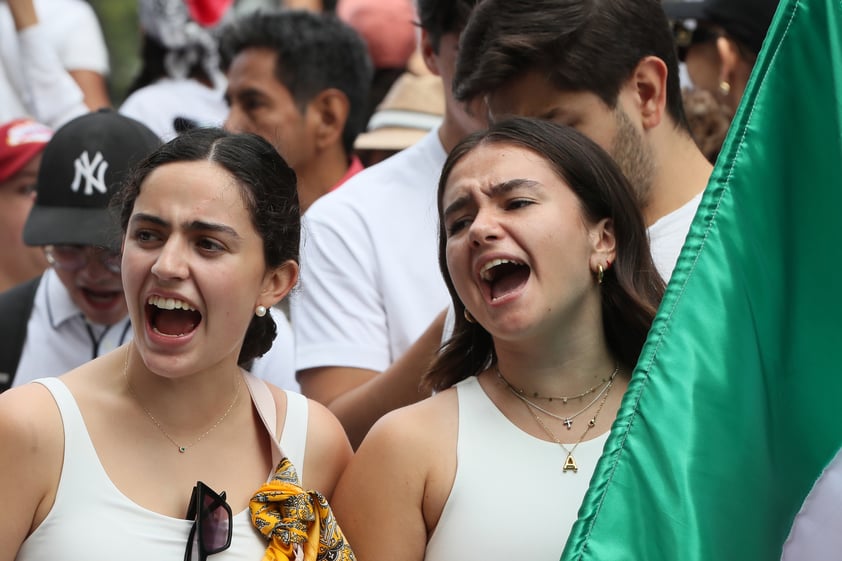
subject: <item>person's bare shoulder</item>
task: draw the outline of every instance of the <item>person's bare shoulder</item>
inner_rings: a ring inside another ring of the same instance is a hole
[[[51,508],[60,476],[63,462],[63,429],[60,415],[49,391],[40,384],[30,383],[7,391],[0,395],[0,474],[0,493],[3,497],[6,513],[16,513],[5,517],[0,529],[0,559],[13,559],[21,543],[46,516]]]

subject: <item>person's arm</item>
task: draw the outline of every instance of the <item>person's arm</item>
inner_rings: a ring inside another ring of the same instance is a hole
[[[17,30],[21,61],[26,91],[24,102],[27,109],[36,119],[56,129],[73,118],[89,111],[83,90],[73,77],[62,65],[57,55],[51,47],[45,31],[39,23],[32,0],[7,0]]]
[[[332,413],[319,403],[309,400],[309,407],[307,437],[302,484],[303,488],[308,490],[313,489],[317,490],[329,500],[332,496],[337,483],[351,459],[353,452],[343,429],[341,425]]]
[[[0,494],[3,498],[3,522],[0,526],[0,561],[13,561],[25,539],[46,516],[52,505],[52,500],[61,470],[63,445],[60,416],[46,388],[36,384],[29,384],[0,394]],[[38,415],[33,415],[32,411],[38,411]]]
[[[423,433],[427,427],[419,416],[404,409],[382,418],[373,428],[355,455],[339,482],[331,504],[338,523],[358,558],[367,561],[390,561],[396,559],[407,561],[419,561],[424,558],[428,533],[427,524],[424,517],[424,503],[427,484],[428,464],[436,461],[440,454],[426,444],[428,439]]]
[[[420,387],[421,379],[440,348],[445,312],[441,312],[413,345],[385,371],[381,373],[375,371],[356,368],[328,367],[313,368],[299,371],[298,379],[304,394],[328,406],[342,424],[354,448],[359,446],[369,429],[381,416],[397,408],[417,402],[431,394]]]
[[[92,111],[102,108],[110,107],[111,103],[107,85],[105,77],[100,73],[90,70],[69,70],[69,74],[74,80],[83,92],[85,105]]]

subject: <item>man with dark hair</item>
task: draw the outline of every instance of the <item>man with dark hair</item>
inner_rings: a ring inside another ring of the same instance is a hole
[[[333,15],[294,10],[272,12],[254,12],[237,19],[222,30],[220,41],[220,51],[228,82],[226,97],[231,110],[224,126],[232,131],[256,133],[271,143],[297,173],[301,209],[305,210],[319,197],[336,188],[363,167],[353,155],[354,139],[366,126],[365,108],[373,70],[365,43],[354,30]]]
[[[441,77],[445,91],[445,113],[442,124],[412,146],[355,176],[345,187],[321,199],[306,213],[307,239],[302,248],[301,290],[294,295],[291,305],[296,342],[296,366],[303,393],[327,405],[342,422],[354,446],[358,445],[372,424],[384,413],[426,397],[419,389],[419,381],[440,341],[443,312],[449,298],[437,265],[437,229],[436,192],[439,173],[449,151],[462,137],[485,124],[468,115],[461,103],[455,103],[450,92],[459,35],[476,0],[418,0],[422,55],[430,70]],[[475,109],[474,114],[485,115],[485,109]]]
[[[571,125],[595,140],[613,156],[633,184],[648,227],[653,258],[663,278],[670,276],[712,169],[690,135],[682,107],[677,58],[670,26],[659,0],[486,0],[476,9],[462,35],[454,83],[457,100],[485,99],[493,121],[513,115],[533,116]]]

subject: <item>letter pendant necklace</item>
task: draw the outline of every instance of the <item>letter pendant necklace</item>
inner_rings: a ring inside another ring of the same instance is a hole
[[[129,391],[134,399],[158,430],[177,448],[178,452],[182,454],[194,446],[214,430],[219,425],[224,421],[232,410],[238,399],[241,385],[240,376],[237,377],[237,384],[234,396],[230,404],[222,416],[207,430],[197,438],[188,444],[180,444],[169,434],[155,417],[141,402],[134,390],[128,378],[128,367],[130,347],[127,347],[126,356],[123,372],[127,385]]]
[[[613,379],[611,379],[608,384],[598,408],[592,418],[589,420],[585,429],[575,444],[569,449],[562,443],[538,415],[533,409],[533,404],[527,400],[522,400],[530,413],[537,423],[550,438],[564,450],[565,454],[565,461],[562,468],[562,472],[565,473],[569,471],[578,472],[578,466],[573,455],[576,449],[583,440],[590,429],[595,426],[597,418],[607,400],[610,389],[613,384]]]

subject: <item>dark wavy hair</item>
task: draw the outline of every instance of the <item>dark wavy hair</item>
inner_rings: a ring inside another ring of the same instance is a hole
[[[452,299],[455,312],[455,326],[452,336],[444,345],[425,377],[425,385],[438,392],[468,377],[479,374],[496,360],[492,337],[480,324],[468,322],[464,317],[465,307],[455,290],[446,262],[446,232],[444,228],[442,200],[444,191],[454,167],[465,157],[480,146],[505,145],[527,149],[545,160],[560,179],[568,185],[579,201],[585,218],[594,223],[606,217],[612,219],[616,241],[616,258],[611,267],[605,271],[601,292],[603,329],[609,349],[622,366],[631,367],[636,363],[664,291],[664,284],[651,258],[645,224],[628,181],[610,156],[594,142],[574,129],[547,121],[528,118],[513,118],[493,125],[489,129],[469,135],[451,151],[444,165],[438,188],[439,227],[439,265]]]
[[[478,5],[461,35],[453,86],[456,99],[466,101],[493,91],[528,70],[536,70],[544,74],[552,85],[561,90],[593,92],[610,108],[616,107],[620,90],[642,59],[650,55],[661,59],[667,67],[666,96],[667,111],[677,127],[688,130],[682,103],[677,54],[671,27],[659,0],[485,0]]]
[[[298,262],[301,225],[295,173],[271,145],[255,134],[235,134],[216,128],[197,128],[185,132],[159,148],[139,163],[113,202],[118,214],[124,235],[137,198],[144,182],[151,172],[164,165],[177,162],[210,161],[220,166],[232,175],[240,188],[254,226],[263,241],[264,259],[268,268],[275,268],[290,260]],[[270,313],[262,317],[254,316],[247,330],[237,364],[246,365],[269,350],[278,331]]]

